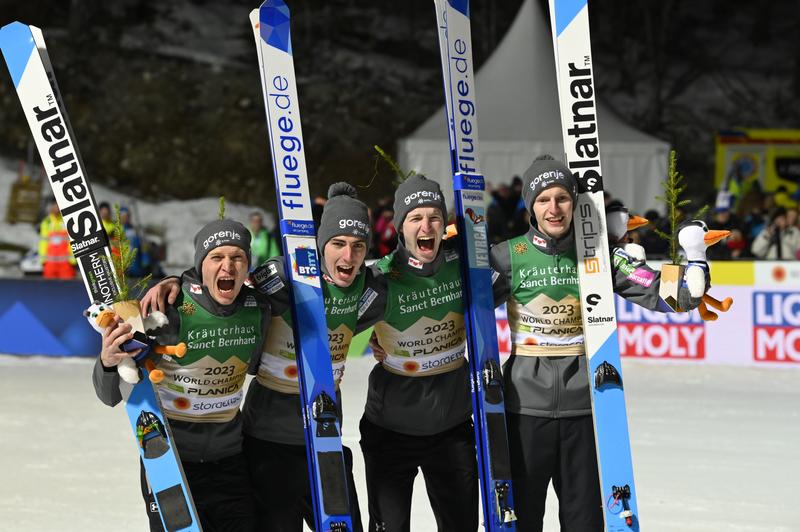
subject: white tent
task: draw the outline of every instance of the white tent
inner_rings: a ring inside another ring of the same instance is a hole
[[[537,154],[548,153],[563,159],[563,150],[551,35],[547,18],[532,0],[525,0],[514,22],[498,47],[477,74],[478,153],[480,168],[487,181],[493,183],[510,182],[512,175],[521,175]],[[655,198],[661,191],[659,182],[666,173],[669,144],[632,128],[598,102],[597,106],[598,124],[605,189],[638,213],[659,206]],[[411,135],[399,141],[398,160],[403,168],[417,170],[440,182],[448,199],[452,197],[451,172],[444,106]]]

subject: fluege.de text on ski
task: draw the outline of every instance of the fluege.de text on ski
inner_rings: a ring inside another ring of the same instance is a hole
[[[458,96],[456,109],[460,118],[455,126],[457,133],[457,154],[459,170],[464,173],[476,173],[475,158],[473,154],[475,150],[475,142],[472,136],[476,134],[476,126],[473,121],[475,114],[475,104],[472,99],[471,88],[465,74],[471,70],[469,63],[468,47],[465,41],[459,38],[453,42],[451,60],[456,71],[464,77],[455,84]]]
[[[301,159],[291,152],[302,154],[302,144],[299,135],[295,135],[295,120],[288,116],[292,114],[292,110],[296,105],[289,93],[290,84],[286,77],[276,75],[272,80],[272,86],[276,92],[270,92],[268,95],[278,109],[286,113],[278,117],[275,122],[280,132],[278,145],[286,154],[275,154],[277,177],[280,184],[279,194],[281,207],[291,209],[310,209],[310,206],[302,203],[302,194],[300,190],[302,183],[301,170]],[[295,115],[299,121],[299,115],[295,112]]]

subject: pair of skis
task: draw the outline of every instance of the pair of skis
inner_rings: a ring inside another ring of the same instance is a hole
[[[619,347],[610,257],[603,194],[603,184],[597,126],[596,108],[587,0],[549,0],[563,138],[566,162],[577,179],[579,192],[574,218],[584,337],[589,374],[595,435],[606,532],[639,531],[639,523]]]
[[[286,259],[286,278],[291,280],[292,314],[308,463],[316,530],[339,532],[352,531],[340,427],[336,415],[336,397],[321,284],[321,267],[312,215],[290,34],[290,12],[283,0],[267,0],[249,15],[255,38],[269,134],[284,255]]]
[[[110,304],[119,292],[116,275],[112,265],[109,241],[98,214],[96,204],[59,91],[41,31],[36,27],[14,22],[0,28],[0,46],[68,233],[72,251],[77,261],[90,300]],[[126,410],[148,481],[157,501],[162,522],[166,531],[201,531],[200,525],[167,420],[162,411],[160,400],[147,376],[147,371],[142,367],[143,378],[133,388],[126,402]],[[146,344],[131,346],[147,348]]]
[[[336,397],[329,352],[327,328],[320,282],[321,267],[318,256],[308,187],[289,29],[290,12],[282,1],[268,1],[250,15],[256,41],[273,156],[284,250],[287,261],[287,278],[292,280],[293,314],[310,475],[314,497],[314,511],[317,531],[352,531],[339,424],[336,417]],[[91,300],[110,304],[119,291],[111,260],[111,252],[55,79],[41,33],[37,28],[16,22],[0,29],[0,45],[70,237],[71,245]],[[143,368],[144,377],[133,389],[126,403],[126,408],[150,485],[155,495],[166,531],[200,531],[200,525],[167,420],[162,411],[159,399]],[[148,445],[155,437],[167,444],[159,446]]]
[[[492,285],[492,272],[489,260],[489,242],[484,199],[485,187],[478,163],[478,132],[476,110],[476,80],[473,69],[469,0],[435,0],[440,52],[443,75],[457,225],[459,237],[468,360],[470,365],[474,426],[484,526],[486,531],[514,530],[516,518],[512,485],[501,371],[499,360]]]
[[[639,531],[638,515],[625,404],[605,217],[592,69],[587,0],[549,0],[566,162],[578,180],[579,194],[574,216],[585,345],[588,365],[606,531]],[[513,500],[491,291],[491,273],[488,262],[488,241],[484,217],[483,178],[479,172],[475,93],[476,81],[473,71],[469,17],[469,0],[435,0],[445,92],[458,229],[461,236],[463,276],[476,438],[485,528],[490,531],[513,527]]]

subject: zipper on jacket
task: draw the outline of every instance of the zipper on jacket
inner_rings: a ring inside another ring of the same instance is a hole
[[[552,409],[552,418],[556,419],[560,417],[560,411],[559,407],[560,403],[560,380],[561,370],[558,364],[558,360],[551,359],[550,362],[552,363],[554,374],[553,397],[554,403]]]

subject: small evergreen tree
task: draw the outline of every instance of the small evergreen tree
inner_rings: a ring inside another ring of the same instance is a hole
[[[127,272],[134,261],[137,253],[137,249],[132,249],[120,219],[120,205],[115,203],[114,208],[115,216],[113,222],[113,226],[110,237],[113,243],[116,244],[117,253],[112,252],[112,263],[116,274],[119,287],[119,294],[114,298],[114,302],[126,301],[131,298],[131,293],[136,293],[136,298],[140,297],[153,275],[149,274],[130,285],[127,276]]]
[[[686,188],[685,178],[677,169],[677,155],[675,150],[671,150],[669,158],[668,175],[661,185],[664,192],[663,196],[657,196],[656,199],[663,202],[667,208],[667,217],[670,223],[669,233],[654,227],[655,233],[669,243],[669,257],[672,264],[681,265],[682,259],[678,251],[678,241],[677,236],[681,223],[686,219],[681,209],[692,202],[687,199],[682,199],[682,195]],[[708,209],[707,204],[694,214],[694,218],[701,218]]]

